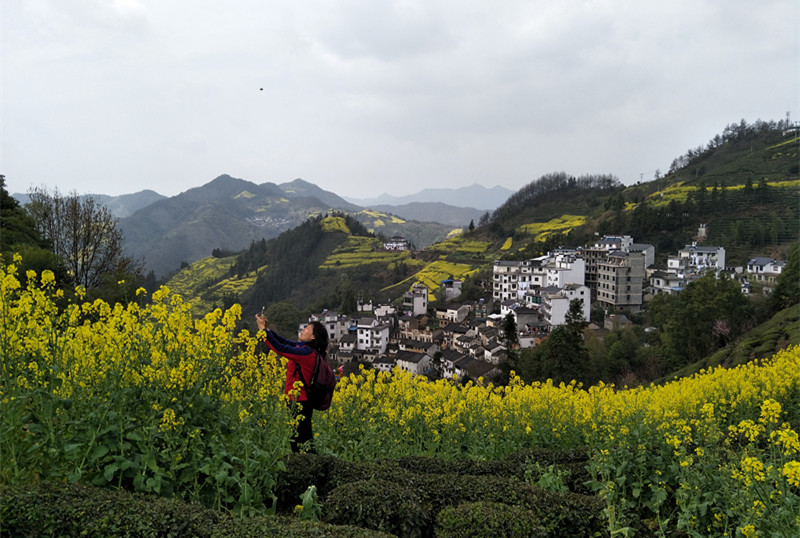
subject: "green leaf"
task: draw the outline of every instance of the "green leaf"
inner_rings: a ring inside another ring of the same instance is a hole
[[[82,446],[82,443],[68,443],[64,445],[63,449],[64,453],[68,455],[75,451]]]
[[[223,482],[227,477],[228,475],[227,470],[224,469],[219,471],[214,475],[215,480],[219,482]]]
[[[149,457],[151,458],[147,458],[147,468],[154,472],[155,473],[159,473],[160,471],[160,467],[159,469],[156,459],[153,457]]]
[[[115,463],[107,465],[104,469],[103,475],[107,482],[111,482],[112,478],[119,468],[119,466]]]
[[[138,432],[132,431],[133,432],[128,432],[125,436],[126,439],[133,441],[143,441],[144,437]]]
[[[110,452],[109,448],[105,445],[98,445],[94,450],[91,456],[91,461],[96,461],[104,456]]]

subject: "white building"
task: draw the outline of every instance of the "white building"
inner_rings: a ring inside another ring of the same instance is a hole
[[[351,323],[348,317],[331,311],[325,310],[319,314],[312,314],[309,318],[308,322],[300,324],[300,330],[313,321],[317,321],[323,324],[327,331],[331,342],[338,342],[344,335],[348,334]]]
[[[748,279],[751,283],[756,282],[770,286],[774,285],[778,278],[781,274],[786,263],[785,261],[781,261],[773,258],[763,257],[756,257],[748,261],[746,268]]]
[[[685,261],[687,270],[694,270],[700,272],[707,270],[721,271],[725,269],[725,251],[724,247],[698,245],[694,241],[691,245],[687,245],[678,252],[679,259]]]
[[[549,287],[553,286],[561,288],[569,284],[576,284],[583,285],[585,282],[586,261],[582,258],[578,258],[572,255],[560,255],[552,259],[546,268],[547,274],[545,287]]]
[[[415,375],[422,375],[432,366],[432,359],[428,354],[408,351],[399,351],[395,357],[396,365],[402,370],[407,371]]]
[[[685,287],[686,283],[684,275],[676,272],[662,271],[654,271],[650,276],[650,294],[655,295],[665,293],[672,295],[678,294]]]
[[[443,296],[445,301],[449,301],[456,298],[460,296],[462,292],[462,286],[463,284],[461,280],[451,279],[446,279],[441,282],[441,288],[443,292]]]
[[[588,322],[590,318],[591,308],[591,291],[586,285],[569,284],[563,288],[546,288],[541,291],[545,322],[551,327],[566,324],[566,316],[569,311],[569,305],[572,300],[577,299],[582,302],[582,315],[584,320]]]
[[[427,314],[428,306],[428,291],[427,287],[421,284],[414,284],[412,290],[403,294],[403,310],[413,316],[417,316]]]
[[[502,301],[510,299],[522,300],[538,289],[546,285],[547,280],[549,256],[543,256],[527,260],[496,260],[493,267],[493,298],[498,301]]]
[[[357,337],[356,346],[358,351],[367,352],[373,352],[381,354],[386,352],[386,348],[388,344],[390,331],[388,325],[383,324],[379,324],[377,320],[373,318],[363,318],[358,322],[357,329]]]
[[[384,244],[384,250],[409,250],[409,243],[404,237],[400,236],[394,236]]]

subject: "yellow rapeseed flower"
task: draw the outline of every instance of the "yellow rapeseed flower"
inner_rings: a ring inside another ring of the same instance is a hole
[[[796,487],[800,487],[800,462],[796,461],[790,461],[785,463],[782,470],[782,474],[786,479],[789,484]]]

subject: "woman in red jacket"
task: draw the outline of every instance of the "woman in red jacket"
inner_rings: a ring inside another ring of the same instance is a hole
[[[324,325],[316,321],[312,322],[301,330],[298,342],[284,338],[268,328],[268,319],[262,314],[256,314],[257,327],[266,332],[265,342],[270,349],[289,360],[286,377],[285,394],[289,395],[294,386],[295,382],[305,380],[304,384],[311,383],[316,363],[317,354],[324,358],[326,357],[329,338]],[[304,444],[308,442],[308,452],[313,452],[312,413],[313,409],[307,398],[305,386],[296,398],[299,413],[301,417],[295,434],[291,440],[291,447],[294,452],[298,452]]]

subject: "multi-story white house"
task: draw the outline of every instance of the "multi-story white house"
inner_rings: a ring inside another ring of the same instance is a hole
[[[550,257],[546,255],[528,260],[496,260],[493,267],[493,298],[497,301],[503,301],[511,299],[518,300],[523,300],[536,290],[546,285],[547,280]]]
[[[546,288],[541,290],[544,319],[548,326],[552,327],[565,324],[570,302],[574,299],[578,299],[582,301],[582,309],[583,319],[587,322],[590,318],[591,304],[591,291],[586,285],[569,284],[562,288]]]
[[[511,299],[517,299],[521,296],[520,289],[520,283],[524,283],[523,289],[527,289],[529,280],[530,269],[529,262],[525,261],[511,260],[495,260],[493,268],[493,298],[498,301],[503,301]]]
[[[351,322],[347,316],[340,315],[335,312],[324,310],[322,313],[309,315],[309,322],[313,321],[317,321],[323,324],[327,331],[331,342],[337,342],[345,335],[349,333]],[[299,330],[301,330],[309,323],[302,323]]]
[[[678,258],[686,263],[686,270],[693,270],[699,272],[707,270],[721,271],[725,269],[725,251],[724,247],[712,246],[702,246],[694,242],[690,245],[687,245],[678,252]]]
[[[384,324],[379,324],[375,318],[363,318],[359,320],[356,333],[357,333],[356,347],[358,351],[367,352],[385,353],[389,341],[390,329],[388,325]]]
[[[407,312],[414,316],[417,316],[427,314],[428,306],[428,291],[427,287],[421,284],[414,284],[412,290],[403,294],[403,311]]]
[[[441,288],[445,301],[448,301],[456,298],[461,295],[463,282],[461,280],[451,279],[446,279],[441,282]]]
[[[576,284],[583,285],[585,282],[585,273],[586,263],[584,259],[570,254],[563,254],[551,259],[546,269],[547,273],[545,287],[555,286],[558,287],[564,287],[568,284]]]
[[[687,282],[683,274],[678,274],[677,272],[661,271],[654,271],[650,276],[650,293],[653,295],[664,293],[674,295],[682,291]]]
[[[384,243],[384,250],[409,250],[410,245],[408,241],[404,237],[400,236],[394,236],[390,239]]]
[[[748,279],[753,283],[761,283],[767,286],[773,286],[782,272],[786,262],[772,258],[764,257],[756,257],[748,261],[746,268]]]

